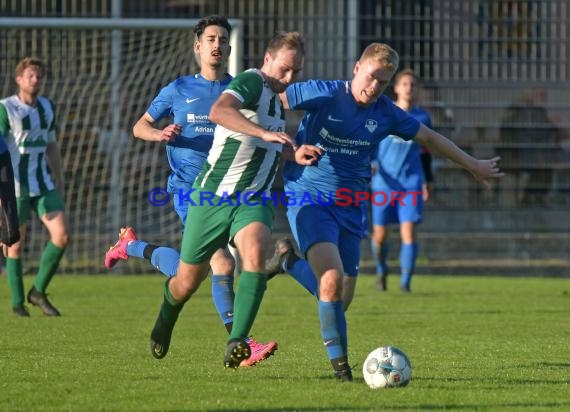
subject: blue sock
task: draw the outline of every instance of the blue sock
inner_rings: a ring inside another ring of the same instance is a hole
[[[145,258],[144,257],[143,252],[148,243],[140,240],[136,240],[129,242],[126,247],[126,250],[129,257]]]
[[[150,260],[151,264],[157,269],[161,272],[168,277],[172,277],[176,275],[178,267],[180,256],[178,251],[172,248],[164,247],[157,247],[152,253]]]
[[[346,330],[346,321],[344,312],[342,306],[342,301],[330,302],[324,302],[319,300],[318,304],[318,308],[320,324],[321,336],[327,352],[328,357],[330,360],[346,356],[346,351],[345,347],[347,343]]]
[[[348,356],[347,330],[346,317],[342,304],[334,308],[341,313],[337,313],[338,328],[340,335],[340,341],[345,355]]]
[[[400,256],[401,268],[401,275],[400,284],[402,287],[409,288],[411,283],[411,279],[415,268],[415,264],[418,253],[418,243],[406,244],[402,243],[401,246]]]
[[[381,246],[379,250],[377,245],[372,238],[371,241],[371,247],[372,253],[376,268],[377,275],[386,276],[388,275],[387,257],[388,253],[388,245],[385,241]],[[380,256],[378,255],[380,251]]]
[[[234,293],[234,275],[216,275],[212,274],[212,296],[219,315],[225,325],[233,322],[233,310],[235,294]]]
[[[311,294],[318,298],[318,285],[316,277],[307,261],[303,259],[299,259],[289,270],[289,274],[299,283]]]

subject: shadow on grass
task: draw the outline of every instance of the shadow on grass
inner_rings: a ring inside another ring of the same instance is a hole
[[[522,402],[520,403],[460,404],[418,404],[396,405],[391,405],[386,410],[425,410],[429,411],[450,410],[506,410],[521,409],[536,410],[537,408],[544,409],[566,408],[570,406],[570,402],[560,402],[526,403]],[[339,411],[373,411],[380,410],[377,408],[364,409],[360,407],[346,406],[329,407],[291,408],[285,406],[276,408],[246,408],[242,409],[230,408],[225,408],[205,409],[211,412],[222,412],[226,411],[239,412],[293,412],[297,411],[310,412]],[[176,409],[167,411],[171,412],[183,412],[190,411],[193,409]],[[382,409],[381,405],[377,406]]]
[[[570,363],[564,363],[546,362],[539,362],[535,363],[535,366],[540,368],[547,367],[566,368],[570,368]]]
[[[523,379],[504,379],[496,380],[492,379],[487,381],[481,379],[471,378],[450,378],[440,379],[436,381],[430,378],[414,377],[412,381],[424,381],[423,387],[444,389],[449,387],[445,385],[441,385],[433,384],[433,382],[448,383],[464,382],[470,384],[470,386],[474,385],[478,385],[486,383],[491,384],[496,388],[514,385],[520,386],[537,385],[543,385],[547,384],[554,385],[568,384],[570,380],[566,379],[551,380],[543,379],[533,379],[529,378]]]

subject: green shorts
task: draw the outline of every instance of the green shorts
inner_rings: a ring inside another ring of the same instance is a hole
[[[260,201],[251,200],[246,204],[238,204],[237,199],[230,204],[227,200],[219,203],[220,197],[212,198],[213,205],[199,201],[200,192],[196,191],[191,194],[193,203],[188,209],[181,248],[181,260],[186,263],[197,264],[208,261],[218,249],[225,248],[227,244],[233,242],[233,238],[237,232],[252,222],[261,222],[271,229],[273,224],[274,214],[273,205],[268,202],[264,204]]]
[[[28,222],[30,213],[30,208],[33,208],[39,218],[43,217],[46,214],[57,211],[65,211],[65,206],[63,200],[57,191],[53,190],[38,196],[30,197],[17,197],[17,206],[19,222],[20,226]]]

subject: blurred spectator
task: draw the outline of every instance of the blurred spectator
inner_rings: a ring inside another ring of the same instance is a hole
[[[500,183],[500,189],[499,198],[502,206],[544,206],[548,204],[548,196],[552,186],[555,163],[560,162],[561,140],[560,130],[549,117],[546,107],[547,94],[545,88],[537,87],[523,93],[519,102],[515,103],[508,109],[503,119],[500,134],[500,143],[497,148],[497,154],[501,156],[504,169],[508,175]]]

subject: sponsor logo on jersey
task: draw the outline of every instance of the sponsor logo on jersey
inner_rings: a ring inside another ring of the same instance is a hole
[[[187,122],[190,123],[209,123],[210,121],[208,115],[198,115],[194,113],[188,113],[187,116]]]
[[[372,133],[377,129],[378,125],[377,121],[372,119],[367,119],[365,126],[367,130],[371,133]]]
[[[214,128],[212,127],[197,126],[194,130],[198,133],[202,133],[213,134],[214,132]]]

